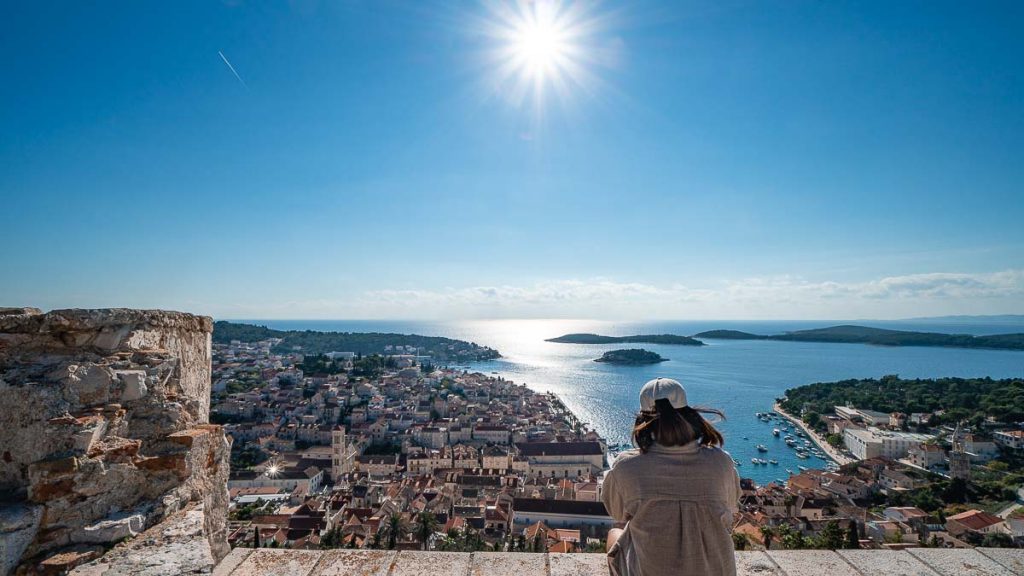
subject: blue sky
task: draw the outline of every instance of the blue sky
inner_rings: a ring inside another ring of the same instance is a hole
[[[183,309],[229,318],[587,317],[592,318],[848,318],[1024,312],[1024,4],[1013,2],[619,2],[510,5],[520,12],[556,8],[581,31],[571,39],[576,75],[547,76],[543,95],[517,94],[516,80],[499,75],[508,42],[492,33],[507,26],[502,3],[354,1],[235,2],[24,2],[5,6],[0,25],[0,305],[35,305],[43,308],[121,306]]]

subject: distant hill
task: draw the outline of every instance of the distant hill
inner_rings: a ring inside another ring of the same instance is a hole
[[[641,349],[622,349],[605,352],[600,358],[594,360],[598,362],[620,365],[642,365],[659,363],[669,360],[656,353]]]
[[[1024,324],[1024,315],[1016,314],[1002,314],[1000,315],[957,315],[926,317],[919,317],[900,320],[900,322],[931,323],[954,324],[954,323],[975,324]]]
[[[966,334],[951,334],[894,330],[854,325],[841,325],[824,328],[794,331],[782,334],[765,336],[730,330],[717,330],[699,333],[697,337],[712,339],[762,339],[788,341],[845,343],[856,343],[891,346],[928,346],[1014,350],[1024,350],[1024,334],[1019,333],[984,336],[974,336]]]
[[[721,329],[719,330],[712,330],[699,333],[694,335],[694,338],[721,339],[735,339],[739,340],[762,339],[767,337],[746,332],[726,329]]]
[[[326,332],[308,330],[302,331],[291,330],[287,331],[271,329],[263,326],[223,321],[216,321],[212,338],[215,343],[227,344],[234,340],[250,342],[272,339],[283,339],[272,348],[276,353],[287,353],[299,351],[309,355],[331,352],[352,352],[362,354],[390,354],[388,346],[411,346],[418,349],[419,353],[441,361],[467,361],[492,359],[502,357],[497,350],[470,342],[440,337],[410,334],[376,333]]]
[[[639,335],[615,337],[586,333],[578,333],[574,334],[568,334],[558,337],[545,340],[549,342],[584,344],[634,343],[702,346],[706,344],[691,337],[669,334],[653,335]]]

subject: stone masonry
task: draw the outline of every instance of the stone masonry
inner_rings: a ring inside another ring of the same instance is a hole
[[[360,550],[284,550],[235,548],[215,569],[214,576],[549,576],[609,576],[604,554],[546,554],[486,552],[472,553]],[[736,553],[737,576],[1012,576],[1024,574],[1024,549],[947,549],[917,548],[904,551],[884,550],[817,550],[745,551]]]
[[[169,540],[184,543],[178,555],[191,563],[190,569],[208,570],[229,551],[226,543],[227,491],[230,445],[220,426],[208,425],[212,319],[176,312],[118,309],[41,311],[32,308],[0,309],[0,574],[61,573],[104,554],[112,545],[145,532],[158,540],[169,530]]]

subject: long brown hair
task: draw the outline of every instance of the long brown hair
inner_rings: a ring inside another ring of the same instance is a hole
[[[700,414],[712,414],[724,420],[724,414],[719,410],[707,408],[694,408],[687,405],[676,410],[667,399],[660,399],[655,402],[654,410],[640,412],[636,418],[632,436],[634,444],[645,454],[655,442],[665,446],[680,446],[698,439],[701,446],[720,447],[724,445],[724,439],[720,432]]]

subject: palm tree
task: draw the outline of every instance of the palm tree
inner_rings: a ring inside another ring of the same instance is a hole
[[[471,526],[468,524],[462,532],[462,545],[463,551],[470,552],[479,551],[483,550],[484,544],[477,531]]]
[[[394,549],[399,539],[408,533],[408,527],[405,521],[400,514],[394,513],[389,516],[387,522],[381,526],[378,532],[387,539],[387,549]]]
[[[422,511],[417,517],[414,527],[415,534],[421,541],[423,546],[423,550],[428,550],[429,540],[437,528],[438,524],[436,516],[432,513],[427,511]]]
[[[760,530],[764,543],[765,549],[768,550],[771,548],[771,544],[773,539],[776,535],[776,531],[772,527],[768,525],[760,526]]]

